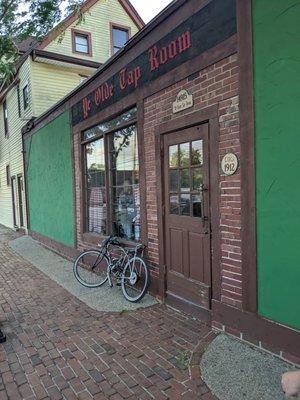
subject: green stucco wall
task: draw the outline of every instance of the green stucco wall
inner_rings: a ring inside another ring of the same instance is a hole
[[[25,140],[25,164],[30,224],[29,228],[33,231],[55,240],[68,246],[74,246],[74,225],[73,192],[72,164],[71,153],[71,139],[69,117],[67,112],[62,114],[32,136]]]
[[[300,329],[300,1],[290,0],[253,0],[254,85],[255,93],[256,162],[257,206],[257,245],[258,267],[258,297],[259,313],[263,316],[294,328]]]

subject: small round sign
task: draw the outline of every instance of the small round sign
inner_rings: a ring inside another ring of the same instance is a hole
[[[226,175],[232,175],[237,171],[238,167],[238,160],[237,156],[233,153],[227,153],[227,154],[223,156],[221,163],[221,168],[222,172]]]

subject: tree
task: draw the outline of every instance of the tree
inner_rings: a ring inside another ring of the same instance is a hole
[[[82,0],[0,0],[0,92],[4,86],[9,84],[13,78],[16,71],[16,64],[19,57],[20,57],[17,45],[26,39],[33,38],[39,42],[50,30],[57,25],[56,29],[61,29],[58,23],[64,16],[74,12],[78,14],[78,21],[81,22],[83,18],[83,14],[80,7],[84,1]]]

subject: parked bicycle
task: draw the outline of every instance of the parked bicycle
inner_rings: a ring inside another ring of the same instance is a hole
[[[126,299],[131,302],[137,302],[143,298],[147,291],[150,279],[149,269],[143,259],[143,255],[145,246],[141,244],[137,244],[134,248],[123,247],[116,237],[110,236],[101,243],[100,249],[93,249],[82,252],[75,261],[73,269],[76,279],[83,285],[90,288],[99,287],[108,281],[110,287],[113,287],[113,276],[119,285],[121,285],[123,294]]]

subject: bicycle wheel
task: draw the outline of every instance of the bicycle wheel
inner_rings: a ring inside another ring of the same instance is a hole
[[[123,294],[126,299],[131,302],[137,302],[143,298],[148,288],[150,280],[150,276],[148,268],[144,261],[139,257],[134,257],[129,260],[124,268],[121,279],[121,285]]]
[[[102,285],[106,282],[108,278],[107,274],[108,264],[108,260],[106,256],[101,252],[97,250],[91,250],[83,252],[79,255],[74,264],[73,271],[76,278],[81,284],[87,287],[91,288],[98,287]]]

